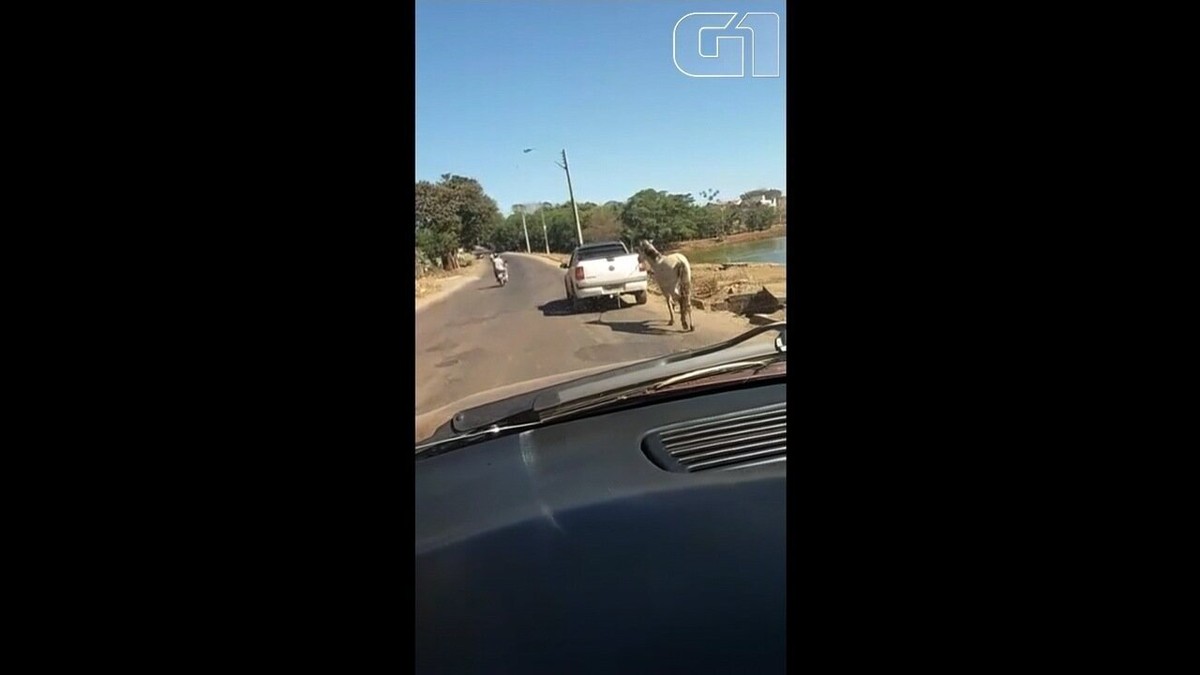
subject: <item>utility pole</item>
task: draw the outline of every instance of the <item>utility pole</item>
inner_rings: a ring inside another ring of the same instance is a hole
[[[531,248],[530,246],[528,233],[526,225],[525,214],[525,208],[523,205],[519,208],[522,216],[522,224],[525,237],[527,245],[527,253],[531,253]]]
[[[565,149],[562,149],[562,155],[563,161],[560,167],[566,171],[568,186],[570,198],[574,213],[574,217],[576,224],[579,243],[582,246],[583,240],[580,221],[577,206],[573,195],[573,191]]]
[[[539,211],[541,218],[543,229],[546,252],[548,256],[550,252],[548,245],[548,239],[547,230],[544,218],[544,207],[540,207]]]

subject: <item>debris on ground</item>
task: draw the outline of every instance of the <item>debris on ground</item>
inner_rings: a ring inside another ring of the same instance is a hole
[[[744,263],[692,263],[692,307],[704,311],[727,311],[740,315],[760,314],[769,315],[786,306],[786,266],[773,263]],[[561,263],[569,260],[570,254],[537,254]],[[650,292],[661,297],[662,293],[651,275],[649,286]]]

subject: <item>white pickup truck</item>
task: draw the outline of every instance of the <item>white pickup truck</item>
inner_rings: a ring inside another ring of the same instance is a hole
[[[625,244],[619,241],[580,245],[573,253],[569,263],[562,263],[561,267],[568,270],[564,282],[567,300],[572,303],[573,311],[581,311],[585,301],[603,297],[615,297],[619,306],[619,295],[632,294],[637,304],[645,304],[647,300],[648,277],[641,267],[636,253],[630,253]]]

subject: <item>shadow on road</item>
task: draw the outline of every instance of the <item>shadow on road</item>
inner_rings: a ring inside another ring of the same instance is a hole
[[[596,300],[585,300],[581,309],[578,313],[573,310],[571,301],[564,299],[557,299],[538,306],[538,310],[543,312],[543,316],[563,316],[611,311],[627,308],[633,306],[623,301],[616,307],[610,297]]]
[[[565,299],[556,299],[540,305],[537,309],[542,312],[544,316],[568,316],[574,314],[571,302]]]
[[[605,321],[602,317],[585,323],[592,325],[605,326],[616,332],[632,333],[650,335],[670,335],[680,332],[677,326],[667,327],[664,320],[618,321]]]
[[[487,290],[498,289],[502,286],[493,283],[488,285],[482,286],[477,287],[476,290]]]

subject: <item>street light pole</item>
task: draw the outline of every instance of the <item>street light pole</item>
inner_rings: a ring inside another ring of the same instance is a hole
[[[564,148],[561,153],[562,157],[562,163],[554,162],[561,168],[565,170],[567,179],[569,194],[577,230],[578,241],[581,246],[583,242],[582,230],[576,202],[573,193],[573,187],[570,175],[568,162],[565,150]],[[535,151],[535,148],[527,148],[522,151],[525,154]]]
[[[541,216],[541,218],[543,229],[546,252],[547,255],[551,254],[548,245],[548,238],[546,225],[544,217],[544,206],[538,209]]]
[[[531,250],[528,233],[526,225],[525,214],[525,208],[523,205],[519,208],[522,216],[522,224],[525,237],[527,245],[527,253],[531,253]]]
[[[566,173],[570,198],[574,214],[574,218],[576,223],[579,244],[583,245],[583,240],[580,221],[577,206],[573,194],[573,190],[566,153],[564,148],[562,154],[563,161],[560,166]]]

